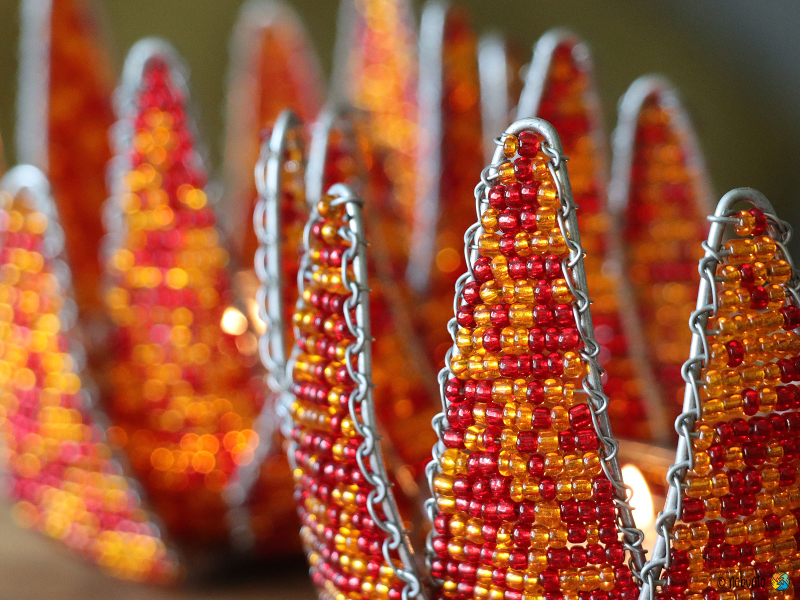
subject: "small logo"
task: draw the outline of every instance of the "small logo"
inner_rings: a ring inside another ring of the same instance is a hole
[[[777,591],[784,591],[788,589],[789,585],[789,580],[788,573],[775,573],[772,575],[771,582],[772,588]]]

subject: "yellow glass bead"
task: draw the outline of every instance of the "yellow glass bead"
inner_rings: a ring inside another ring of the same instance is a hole
[[[499,254],[500,236],[496,233],[483,233],[479,236],[478,243],[478,248],[481,256],[489,257],[493,257]]]
[[[537,524],[550,528],[556,528],[560,523],[561,521],[559,505],[554,502],[541,502],[534,507],[535,520]]]
[[[485,232],[490,233],[495,233],[498,228],[498,221],[499,211],[494,208],[489,208],[484,211],[481,217],[481,223],[483,228]]]
[[[556,208],[540,208],[536,213],[536,221],[539,231],[548,232],[554,228],[557,224],[556,215]]]
[[[754,217],[750,212],[743,210],[736,215],[736,223],[734,226],[735,233],[740,236],[747,236],[751,234],[756,222]]]
[[[515,170],[513,162],[509,161],[505,161],[498,166],[499,181],[503,184],[507,185],[516,182]]]
[[[518,147],[518,140],[517,136],[513,135],[507,135],[503,142],[503,150],[504,156],[508,159],[512,159],[516,154]]]
[[[756,249],[756,260],[763,262],[772,261],[777,250],[777,245],[774,239],[768,236],[758,236],[753,239]]]
[[[751,239],[734,239],[725,243],[724,250],[730,254],[727,258],[730,264],[738,266],[747,263],[752,263],[755,257],[755,245]]]
[[[537,197],[540,207],[545,208],[556,208],[560,206],[557,190],[555,183],[551,181],[543,181],[540,185],[537,191]]]
[[[691,532],[689,526],[679,523],[674,526],[671,535],[673,545],[676,550],[683,551],[688,550],[691,545]]]

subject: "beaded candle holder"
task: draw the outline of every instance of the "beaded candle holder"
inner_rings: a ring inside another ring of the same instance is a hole
[[[692,309],[692,300],[699,281],[696,264],[702,253],[700,245],[707,231],[700,218],[711,211],[711,193],[702,159],[689,121],[673,88],[661,78],[647,75],[633,83],[620,102],[618,125],[614,134],[614,161],[609,192],[609,208],[613,221],[621,227],[613,239],[620,241],[615,250],[620,271],[626,275],[619,282],[619,301],[635,367],[649,408],[658,418],[650,427],[653,439],[662,443],[675,439],[668,424],[678,415],[683,384],[681,366],[691,336],[685,326]]]
[[[82,317],[98,318],[102,308],[99,252],[104,229],[101,222],[102,206],[108,196],[105,183],[105,168],[112,155],[107,133],[114,121],[111,99],[115,77],[106,43],[97,18],[97,7],[92,0],[25,0],[22,2],[18,110],[16,143],[18,161],[38,166],[48,175],[64,229],[66,248],[70,256],[76,297]]]
[[[729,599],[792,598],[800,579],[800,556],[796,542],[800,497],[797,478],[799,454],[796,440],[800,426],[800,397],[797,386],[800,339],[796,330],[800,324],[800,281],[786,249],[792,229],[778,218],[766,198],[755,190],[743,188],[726,193],[716,208],[699,268],[701,276],[697,304],[689,322],[692,335],[690,357],[681,370],[686,384],[683,411],[676,423],[679,439],[676,460],[668,475],[670,487],[667,503],[655,526],[660,535],[652,560],[644,567],[642,599],[710,597]],[[785,588],[770,584],[774,574],[787,579]]]
[[[80,340],[76,305],[71,296],[70,272],[64,254],[64,237],[45,176],[35,167],[24,165],[12,169],[0,182],[0,357],[0,436],[3,444],[4,484],[12,499],[14,519],[24,527],[38,530],[86,557],[112,575],[126,579],[163,583],[174,580],[179,572],[176,557],[166,548],[158,525],[144,507],[137,484],[125,474],[112,449],[118,440],[107,434],[103,417],[96,410],[97,395],[82,369],[87,359]]]
[[[292,432],[289,456],[294,466],[302,525],[301,536],[311,564],[312,578],[323,598],[337,598],[344,594],[359,594],[379,598],[418,597],[423,591],[396,502],[390,488],[379,443],[372,391],[372,342],[365,234],[360,201],[345,185],[337,184],[315,205],[304,236],[305,253],[299,279],[301,299],[294,317],[296,346],[291,365],[294,397],[290,410]]]
[[[110,229],[107,245],[108,284],[107,303],[114,323],[113,356],[109,376],[113,391],[107,411],[123,433],[134,469],[151,494],[155,506],[177,538],[221,542],[227,538],[226,507],[222,492],[239,466],[252,462],[259,441],[251,426],[263,402],[263,393],[240,346],[255,343],[244,327],[230,335],[221,328],[222,313],[231,302],[227,270],[228,256],[219,244],[214,211],[207,202],[205,170],[196,148],[194,127],[188,111],[184,72],[173,49],[159,40],[144,40],[132,48],[125,66],[121,88],[118,92],[120,119],[116,127],[117,156],[111,173],[115,193],[108,207],[106,219]]]
[[[483,171],[475,193],[478,221],[465,234],[468,270],[458,281],[455,301],[456,317],[449,326],[454,343],[440,377],[444,411],[433,421],[439,437],[428,472],[434,498],[428,502],[434,529],[427,548],[431,574],[444,597],[563,598],[598,592],[628,599],[637,593],[633,575],[644,563],[641,532],[634,526],[608,423],[608,399],[602,391],[599,347],[593,336],[581,245],[562,148],[554,128],[538,118],[516,121],[500,139],[492,164]],[[523,211],[530,213],[536,230],[518,233],[508,244],[504,235],[521,220]],[[536,188],[536,195],[517,195],[516,183]],[[625,547],[632,551],[633,573],[625,563]]]

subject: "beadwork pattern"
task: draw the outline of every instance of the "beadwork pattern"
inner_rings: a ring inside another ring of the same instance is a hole
[[[797,547],[800,488],[797,477],[800,423],[800,395],[798,389],[800,354],[798,279],[784,248],[789,239],[788,226],[776,218],[768,202],[756,191],[742,188],[729,193],[720,203],[700,267],[703,276],[698,303],[689,325],[694,334],[691,357],[683,368],[687,380],[685,410],[679,419],[682,436],[677,463],[668,476],[673,490],[656,528],[669,540],[669,562],[656,591],[655,598],[790,599],[800,580],[800,554]],[[770,581],[774,573],[788,573],[790,587],[783,593],[773,591]],[[664,545],[647,568],[653,578],[664,564]],[[748,200],[751,206],[739,209],[735,202]]]
[[[317,202],[306,230],[305,256],[301,268],[301,301],[294,316],[296,347],[292,368],[294,401],[289,409],[292,423],[290,459],[295,466],[296,494],[303,526],[301,536],[309,558],[313,580],[323,598],[336,598],[351,594],[361,597],[397,599],[419,595],[421,586],[412,566],[409,545],[406,541],[379,450],[371,388],[371,331],[364,232],[359,199],[345,186],[339,184]]]
[[[615,219],[623,224],[620,234],[621,267],[628,276],[620,297],[629,322],[628,330],[633,345],[634,335],[643,338],[633,354],[640,357],[644,388],[651,397],[648,402],[661,404],[666,415],[663,420],[671,424],[680,412],[683,395],[681,368],[692,335],[685,325],[691,313],[699,279],[696,266],[703,253],[700,244],[708,230],[701,217],[711,210],[710,192],[691,127],[673,89],[663,80],[646,76],[633,84],[620,104],[619,126],[614,134],[615,160],[611,185],[611,209]]]
[[[613,481],[605,474],[607,431],[599,438],[594,419],[603,424],[602,392],[594,387],[599,375],[588,370],[595,354],[589,348],[591,328],[584,320],[587,300],[578,269],[582,253],[574,240],[564,237],[565,210],[572,211],[567,178],[553,178],[563,158],[556,149],[543,144],[534,127],[542,127],[544,122],[532,119],[517,123],[503,136],[501,158],[486,170],[476,191],[479,221],[465,235],[471,255],[468,271],[459,281],[451,330],[455,344],[441,377],[445,410],[435,423],[440,435],[430,474],[435,501],[434,532],[428,547],[432,575],[440,585],[440,595],[449,598],[633,598],[639,594],[626,560],[614,503],[625,511],[617,496],[618,472]]]
[[[263,402],[260,383],[251,374],[252,358],[242,353],[243,344],[255,346],[255,340],[247,330],[225,333],[220,322],[231,301],[227,272],[228,256],[219,243],[215,213],[204,190],[207,177],[195,147],[193,127],[187,109],[188,96],[174,50],[159,40],[144,40],[133,47],[126,63],[120,95],[118,154],[112,175],[116,193],[107,212],[109,225],[107,302],[114,325],[113,364],[109,376],[114,393],[109,405],[109,413],[126,437],[125,447],[135,469],[172,533],[185,539],[220,540],[228,536],[222,492],[237,467],[252,462],[259,440],[251,425]]]
[[[101,269],[99,257],[103,229],[101,221],[102,206],[108,196],[105,183],[105,169],[112,155],[107,133],[114,121],[111,97],[115,78],[109,53],[96,16],[98,8],[92,0],[25,0],[22,4],[21,60],[18,110],[17,145],[19,162],[36,165],[48,174],[66,238],[66,248],[70,257],[76,297],[82,316],[101,311],[100,277]]]
[[[281,111],[292,109],[303,122],[310,122],[321,109],[325,94],[322,74],[314,48],[296,12],[288,6],[271,1],[251,0],[242,6],[231,40],[231,61],[227,102],[225,157],[226,204],[230,212],[226,224],[234,238],[239,266],[250,272],[258,241],[250,224],[257,196],[252,174],[259,156],[262,135],[270,131]],[[255,281],[242,283],[255,290]]]
[[[92,387],[81,372],[85,357],[75,328],[70,328],[77,316],[69,285],[69,271],[62,254],[64,239],[45,177],[35,167],[25,166],[12,169],[0,183],[0,387],[0,434],[5,485],[13,503],[14,519],[24,527],[38,530],[88,558],[108,573],[124,579],[164,583],[175,579],[179,573],[176,558],[167,550],[158,527],[144,509],[135,484],[124,473],[112,454],[112,440],[93,412]]]
[[[519,115],[541,117],[554,126],[559,133],[569,164],[570,178],[574,201],[579,208],[578,219],[581,230],[581,243],[586,253],[584,260],[588,290],[592,299],[592,315],[596,338],[602,349],[598,360],[607,372],[604,388],[609,397],[609,415],[614,432],[622,437],[646,441],[664,437],[660,408],[657,404],[648,411],[641,398],[641,383],[636,376],[623,329],[619,304],[620,284],[618,271],[611,263],[615,233],[606,205],[607,151],[601,120],[601,109],[593,78],[593,67],[588,48],[575,34],[561,30],[554,30],[541,37],[534,51],[534,57],[520,101]]]

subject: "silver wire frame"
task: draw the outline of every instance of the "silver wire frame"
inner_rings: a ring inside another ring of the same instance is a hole
[[[708,330],[709,318],[715,315],[719,307],[718,300],[716,267],[727,254],[722,248],[726,227],[735,224],[735,206],[742,202],[748,202],[767,216],[770,233],[776,240],[779,250],[792,269],[792,276],[786,287],[796,304],[800,306],[800,279],[786,247],[791,237],[791,227],[777,216],[770,202],[759,192],[750,188],[738,188],[726,193],[719,202],[713,216],[707,217],[711,224],[707,241],[702,244],[706,254],[699,262],[698,270],[701,276],[696,307],[689,320],[689,327],[693,333],[689,358],[682,367],[682,375],[686,383],[682,413],[675,422],[675,429],[679,436],[675,462],[666,474],[669,488],[664,510],[660,512],[655,525],[658,536],[652,557],[642,569],[643,585],[639,600],[653,600],[657,587],[665,583],[659,579],[663,569],[670,567],[670,535],[672,528],[682,511],[682,493],[687,471],[693,468],[693,454],[692,441],[696,436],[693,431],[696,421],[701,418],[701,402],[698,389],[703,385],[700,379],[701,369],[709,363],[709,346],[707,336],[715,333]]]
[[[611,432],[607,413],[608,399],[602,388],[602,369],[596,361],[600,348],[594,337],[583,257],[574,204],[563,150],[557,133],[552,125],[539,118],[526,118],[514,122],[497,141],[498,145],[491,164],[481,174],[481,182],[475,187],[477,222],[465,232],[465,254],[468,270],[455,284],[454,314],[463,302],[463,290],[467,284],[476,281],[472,267],[479,256],[477,240],[483,232],[480,217],[488,205],[488,189],[498,177],[498,166],[504,160],[502,142],[505,137],[525,131],[534,131],[544,138],[543,151],[551,157],[548,166],[556,186],[561,206],[557,215],[558,225],[564,236],[570,253],[563,261],[564,275],[568,286],[574,297],[573,311],[577,327],[584,345],[580,353],[587,367],[587,374],[583,381],[583,391],[587,396],[595,430],[602,444],[600,455],[603,470],[615,489],[615,503],[618,514],[618,525],[623,535],[623,542],[631,557],[630,562],[633,573],[637,577],[646,560],[642,544],[645,535],[635,525],[630,504],[632,489],[623,482],[618,457],[618,444]],[[446,382],[454,376],[449,366],[457,348],[455,342],[459,327],[455,317],[447,324],[455,345],[447,353],[445,366],[439,373],[442,410],[433,420],[432,424],[439,438],[433,449],[433,459],[425,469],[433,497],[425,504],[432,523],[437,513],[433,482],[440,469],[440,460],[445,448],[442,438],[446,427],[446,412],[449,405],[445,393]],[[432,532],[428,539],[427,556],[429,569],[433,557]]]
[[[18,74],[18,93],[16,109],[17,117],[16,136],[16,149],[17,159],[20,164],[32,164],[44,170],[48,168],[48,149],[49,129],[48,122],[50,93],[49,92],[52,0],[23,0],[21,3],[20,62]]]
[[[81,382],[82,412],[93,421],[102,436],[102,440],[111,450],[111,462],[117,475],[123,476],[134,499],[145,512],[147,520],[153,529],[153,535],[166,543],[163,524],[158,517],[146,507],[146,493],[139,482],[130,475],[132,470],[126,454],[108,444],[107,431],[111,423],[99,403],[100,392],[87,370],[87,356],[78,319],[78,308],[72,294],[72,278],[65,246],[65,235],[60,223],[57,208],[53,199],[48,179],[39,168],[26,164],[16,166],[7,172],[0,181],[0,192],[7,192],[17,201],[20,193],[27,192],[24,197],[30,204],[30,208],[44,215],[48,221],[42,251],[46,260],[50,260],[51,268],[58,284],[57,295],[63,299],[63,305],[58,316],[62,325],[61,332],[69,342],[68,354],[74,365],[73,370]],[[169,545],[166,549],[176,562],[180,560],[180,555]]]
[[[698,211],[702,214],[710,214],[713,205],[711,189],[700,150],[689,119],[674,88],[661,76],[646,75],[635,80],[620,101],[617,127],[613,133],[613,153],[612,176],[609,185],[609,209],[613,231],[610,240],[609,254],[616,269],[623,274],[629,271],[626,256],[626,243],[622,235],[627,219],[627,212],[631,199],[631,174],[639,115],[646,99],[655,96],[661,106],[667,109],[671,119],[670,127],[679,135],[692,180]],[[632,284],[627,276],[619,277],[619,293],[617,294],[624,333],[628,341],[629,354],[637,359],[633,361],[636,376],[642,383],[642,399],[648,412],[651,434],[656,442],[664,446],[669,445],[672,439],[668,428],[663,426],[668,420],[666,408],[667,404],[660,382],[649,360],[649,352]]]
[[[415,205],[414,223],[406,279],[413,290],[418,294],[425,294],[430,284],[431,268],[434,258],[441,194],[442,155],[446,125],[444,121],[442,104],[444,100],[444,69],[443,58],[447,20],[451,13],[451,5],[439,0],[427,3],[422,12],[419,40],[419,90],[418,94],[419,114],[419,150],[417,158],[417,199]]]
[[[478,61],[482,132],[485,160],[490,163],[495,149],[495,132],[506,129],[511,119],[512,101],[510,97],[510,87],[511,83],[508,79],[508,65],[507,42],[500,35],[493,33],[480,37],[478,45]]]
[[[382,549],[384,562],[393,567],[398,578],[404,582],[402,599],[415,598],[425,600],[426,596],[415,563],[412,548],[405,531],[390,485],[380,445],[372,391],[374,385],[372,380],[371,349],[372,340],[370,321],[368,273],[365,231],[362,213],[363,200],[354,194],[351,188],[343,184],[335,184],[326,192],[333,197],[331,206],[344,206],[346,226],[339,229],[339,236],[349,244],[343,255],[341,273],[343,284],[351,292],[344,304],[344,317],[349,330],[356,340],[347,347],[344,361],[349,377],[358,385],[349,398],[349,412],[357,432],[364,438],[357,451],[357,462],[364,477],[372,488],[367,496],[367,510],[378,527],[388,535],[384,539]],[[312,279],[313,269],[309,255],[311,248],[311,228],[322,219],[315,203],[304,233],[304,253],[298,277],[298,309],[306,307],[303,299],[305,287]],[[299,353],[299,348],[296,344],[286,373],[291,371]],[[290,460],[295,467],[294,454],[297,444],[290,441],[288,452]],[[397,552],[402,564],[401,568],[396,568],[391,552]],[[384,510],[385,520],[377,512],[378,505]],[[295,339],[299,339],[301,332],[295,327]],[[353,367],[355,358],[358,366]],[[351,317],[355,310],[355,320]]]
[[[259,79],[253,75],[254,64],[257,60],[261,39],[269,30],[284,28],[291,30],[299,45],[306,49],[302,61],[312,68],[306,75],[309,81],[314,81],[321,98],[324,79],[317,55],[305,29],[295,10],[283,3],[272,0],[249,0],[241,7],[230,42],[230,62],[227,81],[224,170],[226,209],[221,216],[230,239],[240,238],[238,228],[249,220],[250,200],[243,197],[249,188],[249,166],[241,147],[245,142],[244,135],[256,138],[261,125],[258,123],[256,102]]]
[[[259,339],[259,354],[266,371],[265,382],[274,395],[274,402],[268,397],[253,426],[260,440],[250,464],[238,468],[238,481],[233,482],[224,490],[229,509],[227,515],[232,541],[243,550],[253,545],[254,537],[250,524],[250,508],[244,505],[257,479],[263,461],[273,449],[272,440],[276,427],[276,410],[279,423],[287,416],[281,413],[292,402],[291,379],[287,375],[287,329],[283,292],[286,284],[281,267],[284,260],[282,249],[285,225],[282,220],[282,200],[284,167],[289,134],[294,131],[299,135],[301,124],[293,112],[287,110],[280,114],[269,139],[262,144],[259,160],[254,170],[258,198],[252,220],[259,243],[254,260],[254,268],[260,283],[256,293],[259,316],[265,325],[265,330]],[[288,400],[280,400],[288,394]]]

